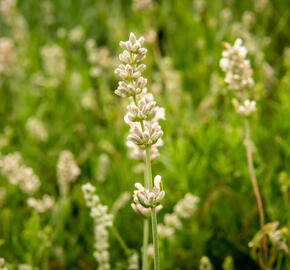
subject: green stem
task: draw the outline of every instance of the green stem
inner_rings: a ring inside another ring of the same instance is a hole
[[[279,252],[278,257],[278,258],[275,270],[280,270],[281,268],[282,254],[283,253]]]
[[[159,270],[159,259],[158,240],[157,223],[157,219],[156,212],[155,208],[152,208],[151,214],[152,232],[153,241],[154,251],[154,268],[155,270]],[[151,163],[150,156],[150,146],[148,145],[147,144],[145,148],[146,152],[146,180],[147,180],[144,184],[149,186],[149,190],[152,190],[153,186],[152,175]]]
[[[56,207],[55,211],[52,216],[52,228],[54,228],[53,230],[52,237],[52,241],[53,243],[57,239],[60,232],[63,228],[66,218],[67,220],[67,216],[69,213],[70,201],[68,197],[66,195],[62,195],[57,204]]]
[[[152,209],[151,217],[152,219],[152,234],[153,238],[154,254],[154,268],[155,270],[159,270],[159,255],[158,240],[157,223],[157,218],[156,211],[155,207],[153,208]]]
[[[151,165],[150,154],[150,146],[148,145],[145,146],[146,156],[146,173],[145,184],[145,188],[150,189],[148,190],[152,190],[153,186],[152,173]]]
[[[113,225],[111,228],[111,230],[112,232],[122,248],[126,254],[126,255],[130,255],[130,250],[122,238],[117,230]]]
[[[144,219],[143,235],[143,239],[142,256],[142,270],[148,270],[148,252],[149,234],[149,219]],[[145,188],[149,189],[149,186],[147,186],[148,182],[147,177],[147,171],[145,167],[144,174],[144,184]],[[143,124],[143,121],[142,122]]]
[[[143,234],[143,239],[142,256],[142,270],[148,270],[148,251],[149,233],[149,219],[145,219],[144,221]]]

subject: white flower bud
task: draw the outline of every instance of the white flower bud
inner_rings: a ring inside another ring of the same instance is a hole
[[[145,218],[149,218],[151,215],[151,208],[147,208],[142,205],[139,203],[132,203],[131,206],[134,211],[139,214]],[[155,210],[157,214],[163,207],[160,203],[159,205],[155,207]]]
[[[130,128],[130,133],[128,136],[128,140],[131,141],[137,145],[154,145],[163,134],[163,130],[162,132],[160,125],[156,122],[152,122],[154,123],[145,123],[144,127],[144,131],[142,131],[142,128],[138,125],[132,125],[131,130]]]
[[[154,101],[147,102],[145,98],[142,98],[139,102],[138,106],[136,106],[134,102],[127,106],[128,112],[126,116],[124,117],[128,117],[129,121],[135,122],[144,120],[149,121],[155,116],[156,112],[156,102]]]
[[[232,99],[234,100],[232,101],[236,109],[236,112],[241,115],[247,117],[254,113],[256,110],[256,103],[257,102],[248,100],[248,99],[243,102],[243,104],[239,104],[239,103],[236,99]]]
[[[127,50],[124,50],[123,53],[122,52],[119,56],[120,61],[124,63],[125,64],[130,64],[132,62],[132,58],[130,54]]]
[[[141,204],[143,207],[148,208],[153,208],[160,204],[165,195],[165,193],[161,188],[161,177],[162,176],[158,175],[154,177],[154,186],[152,191],[151,192],[147,189],[144,188],[141,183],[136,183],[135,186],[138,189],[134,191],[134,193],[133,198],[136,205]]]
[[[199,270],[212,270],[214,269],[212,264],[210,260],[207,256],[203,256],[200,261]]]

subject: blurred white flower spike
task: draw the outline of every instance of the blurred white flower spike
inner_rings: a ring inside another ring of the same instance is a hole
[[[59,159],[57,165],[57,177],[60,189],[61,194],[65,195],[66,194],[68,189],[68,185],[70,182],[74,182],[80,174],[81,173],[80,169],[77,164],[73,155],[69,150],[65,150],[60,153]]]
[[[191,217],[196,210],[197,208],[197,206],[200,200],[200,198],[196,196],[191,194],[192,193],[187,193],[183,199],[182,199],[176,204],[174,208],[174,212],[179,216],[183,218],[187,218]]]
[[[158,227],[158,231],[161,237],[165,238],[169,238],[173,237],[176,230],[181,230],[182,228],[182,220],[184,219],[188,219],[196,212],[198,204],[200,200],[199,197],[196,196],[190,193],[187,193],[184,198],[178,201],[174,207],[174,209],[173,213],[169,214],[165,214],[164,219],[164,224],[159,224]]]
[[[9,154],[4,156],[0,158],[0,169],[2,173],[8,180],[11,184],[18,185],[23,192],[29,195],[31,195],[37,192],[40,186],[40,181],[38,177],[34,172],[33,169],[23,164],[23,162],[22,158],[20,154],[16,152],[16,153]]]
[[[223,43],[224,49],[222,53],[222,57],[219,64],[221,68],[225,73],[225,81],[228,85],[228,90],[235,90],[236,98],[233,99],[232,102],[235,107],[237,113],[243,117],[247,117],[253,114],[256,110],[256,102],[248,98],[252,92],[248,91],[254,86],[254,81],[252,77],[253,72],[250,61],[246,59],[247,53],[247,48],[244,46],[242,46],[242,39],[237,39],[232,47],[229,43]]]
[[[34,117],[30,117],[27,121],[26,124],[26,128],[27,130],[32,136],[40,141],[46,141],[48,138],[48,134],[46,129],[42,121]]]
[[[224,49],[222,53],[222,57],[219,64],[222,70],[226,73],[225,78],[225,82],[227,83],[230,90],[242,90],[246,88],[251,88],[254,84],[252,77],[253,72],[251,66],[250,61],[246,59],[247,54],[247,50],[245,46],[242,46],[242,39],[237,39],[232,47],[229,43],[223,43]]]
[[[42,199],[36,199],[32,197],[27,200],[28,207],[29,206],[33,208],[39,213],[43,213],[52,208],[54,208],[53,207],[55,203],[54,198],[46,194],[44,195],[43,195]]]
[[[96,188],[90,183],[88,183],[84,185],[83,184],[82,189],[87,207],[90,208],[90,215],[94,220],[95,248],[94,256],[98,264],[98,270],[110,270],[111,268],[109,260],[109,238],[108,227],[112,227],[113,215],[108,214],[108,206],[102,205],[99,198],[95,193]]]

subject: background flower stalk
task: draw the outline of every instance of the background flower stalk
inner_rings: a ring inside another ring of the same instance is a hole
[[[274,223],[265,224],[265,218],[263,204],[255,171],[253,159],[253,141],[251,140],[249,118],[252,114],[256,112],[256,101],[248,98],[251,94],[249,91],[254,85],[254,81],[252,78],[252,72],[250,61],[246,59],[247,54],[247,50],[245,46],[242,46],[242,39],[237,39],[232,47],[229,43],[224,43],[224,48],[220,62],[220,66],[225,73],[225,81],[228,85],[229,90],[234,90],[235,97],[232,101],[237,113],[244,118],[244,132],[245,136],[244,143],[246,152],[248,168],[253,189],[256,200],[259,217],[260,228],[261,233]],[[272,266],[277,256],[272,252],[276,253],[275,245],[271,246],[275,248],[268,249],[269,243],[267,235],[260,233],[261,237],[259,239],[261,246],[261,250],[256,249],[258,256],[254,256],[263,269],[272,269]],[[249,247],[253,248],[253,244],[250,243]],[[258,246],[257,242],[255,246]]]

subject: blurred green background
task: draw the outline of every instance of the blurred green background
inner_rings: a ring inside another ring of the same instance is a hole
[[[118,81],[114,73],[121,50],[118,45],[120,40],[127,40],[130,32],[145,36],[147,52],[145,77],[149,80],[149,89],[166,112],[166,120],[162,122],[164,144],[160,158],[153,163],[153,174],[162,176],[166,193],[164,208],[157,217],[161,222],[165,213],[172,212],[173,206],[189,192],[200,197],[197,213],[183,223],[183,229],[176,232],[173,238],[160,240],[161,269],[197,269],[201,256],[208,256],[216,269],[221,269],[226,256],[233,256],[235,269],[258,269],[255,261],[251,258],[248,243],[259,229],[257,208],[248,172],[243,140],[243,119],[235,113],[219,64],[223,41],[233,43],[236,38],[241,37],[248,50],[254,73],[255,86],[252,95],[257,102],[257,113],[251,118],[252,136],[255,148],[254,163],[265,209],[266,222],[279,221],[281,227],[290,225],[290,117],[290,71],[289,0],[226,1],[184,0],[173,1],[167,0],[153,1],[153,6],[138,9],[131,1],[111,0],[53,0],[49,1],[21,0],[16,1],[0,0],[0,37],[10,38],[14,44],[14,54],[7,72],[0,74],[0,155],[19,152],[25,162],[40,177],[41,185],[35,197],[39,198],[48,193],[58,202],[60,197],[56,173],[56,165],[61,150],[68,149],[73,153],[81,170],[80,177],[70,185],[69,199],[59,218],[58,229],[54,227],[52,210],[39,214],[28,207],[26,202],[29,196],[0,176],[0,255],[13,267],[21,263],[33,265],[39,269],[94,269],[98,266],[93,256],[93,223],[83,199],[81,185],[90,180],[95,186],[103,204],[111,207],[122,192],[133,191],[135,182],[144,180],[141,163],[130,159],[125,143],[128,127],[123,120],[127,102],[114,94]],[[134,213],[128,203],[115,217],[114,226],[129,248],[141,251],[143,219]],[[110,252],[112,269],[127,269],[127,259],[114,234],[110,233]],[[39,138],[27,123],[32,117],[40,120],[46,130],[47,138]],[[290,269],[289,258],[280,253],[278,269]],[[90,58],[88,40],[95,40],[96,58]]]

